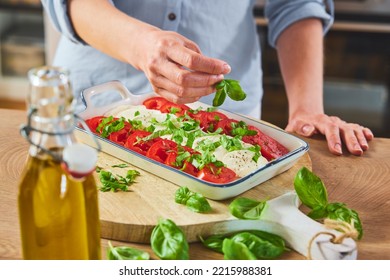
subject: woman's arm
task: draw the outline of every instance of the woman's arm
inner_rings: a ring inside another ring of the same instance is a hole
[[[342,155],[342,140],[350,152],[355,155],[360,155],[369,147],[367,141],[373,139],[373,134],[369,129],[353,123],[347,123],[334,116],[328,116],[324,114],[323,101],[323,29],[321,20],[312,18],[298,21],[287,28],[281,34],[276,43],[282,74],[285,83],[289,104],[289,121],[286,131],[295,132],[304,136],[310,136],[318,132],[324,134],[327,138],[329,150],[336,155]]]
[[[175,32],[165,31],[129,16],[117,9],[108,0],[70,0],[68,6],[70,19],[78,36],[91,46],[119,60],[127,63],[144,72],[151,83],[155,92],[174,102],[181,103],[190,103],[196,101],[202,96],[215,92],[214,85],[223,79],[223,75],[230,72],[230,67],[226,62],[204,56],[197,45],[193,42]]]

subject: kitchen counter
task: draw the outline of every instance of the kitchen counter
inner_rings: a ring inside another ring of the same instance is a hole
[[[388,216],[388,210],[390,203],[390,139],[382,138],[375,138],[370,144],[370,149],[361,158],[350,155],[334,156],[329,153],[324,138],[319,136],[311,139],[305,139],[310,145],[309,155],[312,161],[312,169],[323,181],[327,189],[329,202],[342,202],[358,212],[363,224],[364,234],[362,240],[358,241],[358,259],[371,260],[390,259],[390,220]],[[17,202],[18,182],[28,151],[28,142],[19,135],[19,126],[26,121],[26,111],[0,109],[0,213],[0,259],[22,259],[18,217]],[[223,259],[222,255],[205,248],[199,243],[190,243],[190,259]],[[131,244],[123,242],[112,241],[113,246],[127,245],[139,248],[149,252],[153,258],[157,258],[150,249],[150,244]],[[282,259],[305,259],[300,255],[292,251],[282,255]],[[107,247],[108,240],[102,238],[103,259]]]

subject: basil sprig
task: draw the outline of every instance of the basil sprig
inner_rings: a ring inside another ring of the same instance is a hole
[[[245,99],[246,98],[246,94],[242,89],[238,81],[236,80],[229,79],[225,79],[216,84],[216,93],[213,100],[213,106],[216,107],[221,106],[224,102],[226,98],[226,96],[228,96],[233,100],[237,101],[241,101]]]
[[[358,232],[358,239],[361,239],[363,235],[363,230],[361,221],[357,212],[349,208],[343,203],[336,202],[334,203],[329,203],[327,191],[321,179],[305,167],[302,167],[295,176],[294,183],[294,187],[297,194],[302,203],[312,210],[308,214],[308,216],[316,220],[327,218],[352,224]]]
[[[236,217],[240,219],[255,220],[260,219],[261,215],[266,207],[267,205],[266,201],[258,201],[251,199],[243,197],[241,197],[234,199],[229,205],[229,209],[231,214]]]
[[[281,256],[287,249],[284,241],[280,236],[263,231],[255,230],[253,231],[248,231],[240,232],[230,235],[215,235],[211,236],[206,239],[201,239],[203,245],[208,248],[220,253],[224,254],[224,259],[234,260],[245,260],[268,259],[275,259]]]
[[[182,186],[176,191],[175,196],[175,202],[181,204],[185,205],[186,207],[192,211],[200,213],[210,212],[212,208],[207,200],[202,194],[194,192],[189,190],[188,187]]]
[[[161,259],[166,260],[189,260],[189,246],[185,236],[183,232],[172,220],[168,219],[160,219],[158,223],[154,228],[151,235],[151,245],[152,249],[157,256]]]
[[[107,250],[107,259],[110,260],[148,260],[150,259],[150,255],[148,253],[138,249],[130,247],[124,246],[115,246],[117,247],[112,246],[111,242],[109,240],[108,245],[109,243],[109,247]]]

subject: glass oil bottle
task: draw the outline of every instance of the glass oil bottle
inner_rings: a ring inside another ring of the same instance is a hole
[[[96,150],[88,146],[77,143],[73,132],[76,119],[74,112],[74,101],[68,74],[66,70],[59,68],[45,66],[29,70],[30,89],[27,101],[29,111],[28,116],[28,124],[21,128],[21,134],[30,142],[29,156],[19,184],[18,206],[23,254],[23,259],[38,259],[42,260],[53,259],[101,259],[100,236],[100,227],[97,189],[93,175],[97,158]]]

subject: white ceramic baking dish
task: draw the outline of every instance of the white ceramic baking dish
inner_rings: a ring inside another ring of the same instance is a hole
[[[101,146],[102,151],[111,155],[180,186],[191,186],[191,190],[198,192],[210,199],[221,200],[233,197],[238,195],[291,168],[299,158],[303,156],[309,149],[307,142],[278,128],[264,122],[223,110],[218,110],[229,117],[237,120],[241,120],[260,129],[266,134],[272,137],[289,149],[289,153],[277,159],[270,162],[261,168],[244,177],[238,179],[232,182],[224,184],[219,184],[207,182],[185,173],[179,170],[157,162],[123,147],[104,138],[96,136]],[[82,93],[82,97],[87,109],[78,115],[85,120],[95,116],[104,115],[109,111],[119,106],[126,105],[140,105],[145,100],[155,95],[154,93],[139,95],[133,95],[128,90],[120,81],[112,81],[86,89]],[[114,94],[115,91],[120,96],[121,100],[101,106],[94,105],[93,98],[101,94]],[[92,146],[96,146],[92,139],[85,129],[76,127],[76,136],[80,141]],[[198,102],[186,105],[194,109],[201,107],[206,109],[211,106]]]

